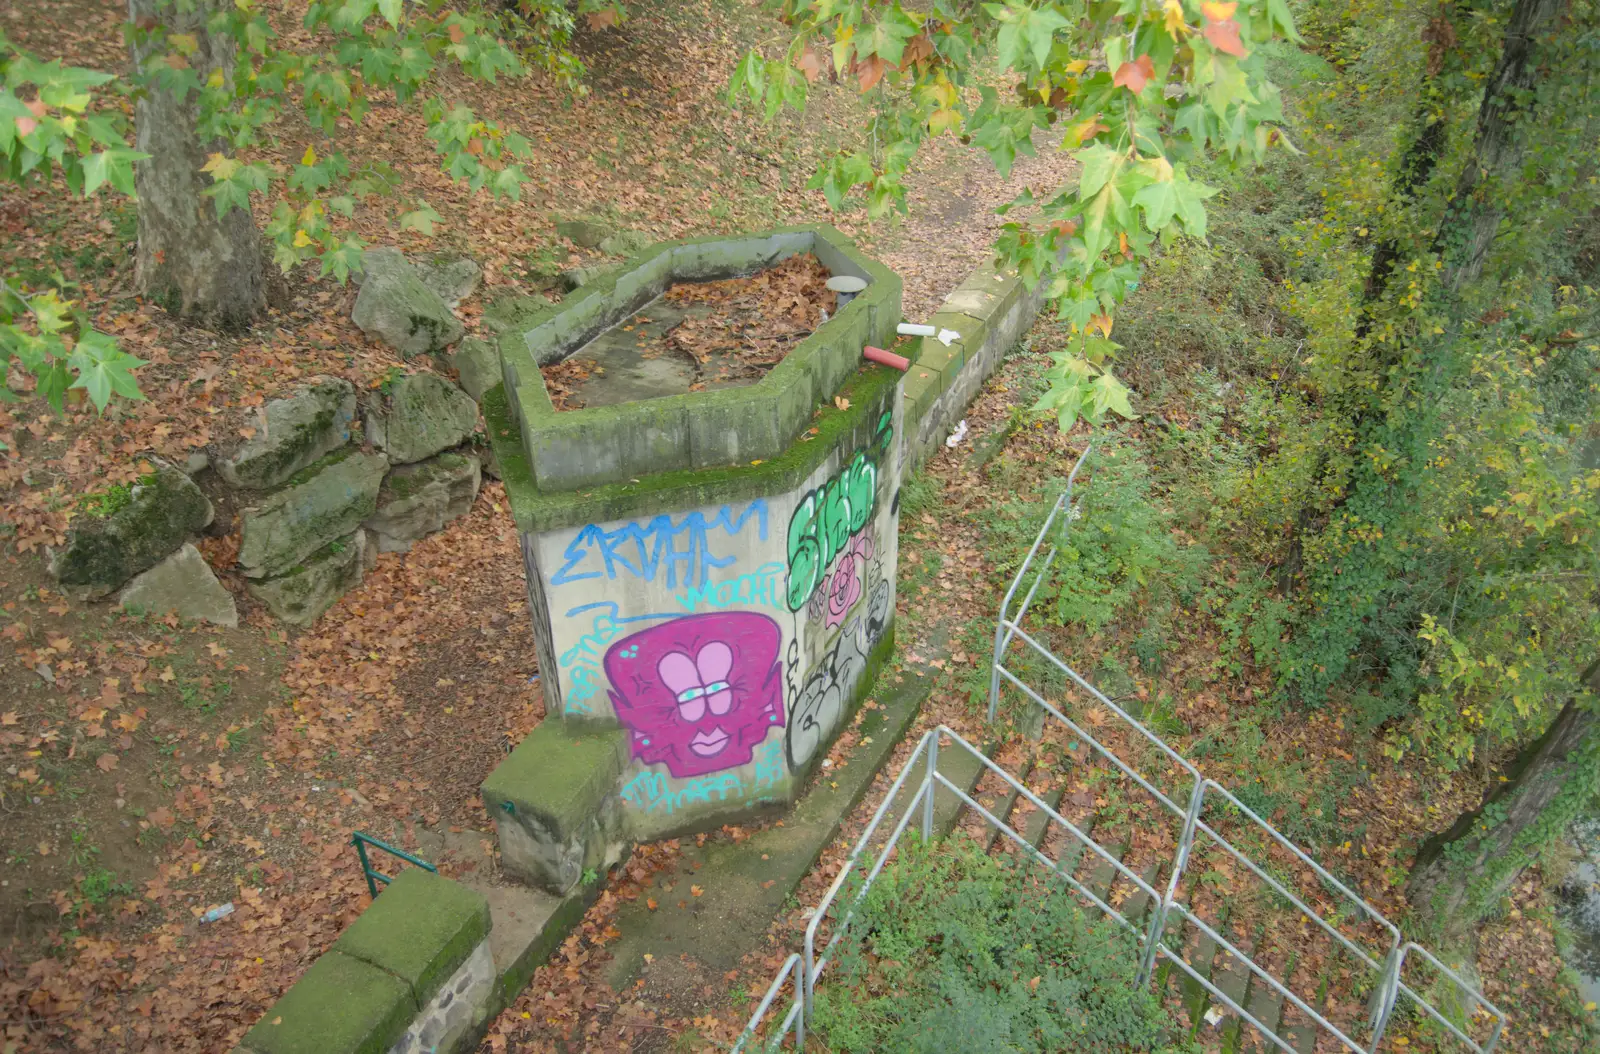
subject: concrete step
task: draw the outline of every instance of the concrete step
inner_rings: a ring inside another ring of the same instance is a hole
[[[1151,898],[1142,890],[1135,887],[1132,895],[1119,910],[1131,921],[1139,923],[1144,920],[1151,906]],[[1159,892],[1164,892],[1158,884],[1162,870],[1162,862],[1152,862],[1138,872],[1140,879]]]
[[[1001,822],[1009,826],[1011,821],[1011,815],[1021,797],[1021,793],[1017,788],[1008,786],[1008,793],[998,809],[990,809]],[[999,844],[1012,845],[1016,844],[998,828],[991,827],[985,843],[985,852],[992,852]],[[1034,767],[1035,759],[1030,755],[1018,771],[1012,774],[1019,783],[1025,784]]]
[[[1029,844],[1037,848],[1042,846],[1048,825],[1052,824],[1049,815],[1041,810],[1035,809],[1029,816],[1022,832]],[[1054,810],[1058,808],[1065,791],[1064,786],[1057,786],[1047,793],[1037,795]]]
[[[1224,948],[1218,947],[1211,980],[1214,986],[1237,1005],[1244,1006],[1247,998],[1251,975],[1243,961]],[[1216,1006],[1220,1007],[1226,1015],[1220,1027],[1222,1038],[1222,1050],[1227,1054],[1237,1054],[1241,1049],[1243,1019],[1238,1016],[1225,1003],[1217,1002]],[[1248,951],[1241,944],[1241,951]],[[1226,930],[1218,930],[1226,935]]]

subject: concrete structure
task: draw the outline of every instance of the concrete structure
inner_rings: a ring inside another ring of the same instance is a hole
[[[892,639],[902,421],[898,373],[862,362],[863,345],[892,343],[900,315],[900,281],[829,228],[800,228],[768,234],[660,245],[499,339],[506,385],[485,398],[486,418],[518,523],[549,718],[483,786],[508,872],[558,893],[618,855],[626,841],[721,825],[755,806],[792,801],[811,766],[861,698]],[[800,251],[814,253],[831,271],[863,277],[868,287],[754,385],[557,413],[533,364],[557,361],[644,306],[674,281],[751,274]]]

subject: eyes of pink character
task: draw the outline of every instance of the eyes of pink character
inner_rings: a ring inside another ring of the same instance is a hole
[[[725,715],[732,706],[733,698],[727,679],[733,664],[733,655],[730,647],[722,641],[714,641],[704,646],[693,660],[683,652],[669,652],[658,661],[658,674],[671,692],[675,693],[680,716],[687,721],[698,721],[704,716],[708,706],[713,715]]]

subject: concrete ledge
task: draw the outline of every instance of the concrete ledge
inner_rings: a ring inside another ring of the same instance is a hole
[[[495,821],[503,871],[512,876],[561,896],[576,886],[586,870],[603,867],[608,856],[620,851],[615,788],[627,759],[629,740],[625,728],[582,734],[566,721],[546,720],[533,730],[481,785],[485,806]]]
[[[408,984],[388,971],[332,950],[318,958],[298,982],[266,1012],[261,1021],[247,1033],[238,1050],[251,1054],[384,1054],[404,1033],[419,1009]]]
[[[830,400],[817,409],[808,405],[799,420],[800,432],[816,427],[817,435],[808,441],[793,442],[777,457],[750,456],[736,466],[677,470],[640,477],[640,482],[625,481],[572,490],[547,491],[536,483],[518,423],[501,385],[485,393],[482,404],[486,426],[519,531],[527,533],[626,518],[660,509],[665,494],[673,507],[712,506],[739,502],[798,486],[841,445],[852,448],[864,445],[872,436],[884,398],[902,381],[900,371],[868,364],[857,358],[856,370],[836,392],[851,404],[842,412]],[[910,344],[893,345],[903,354],[912,350]],[[909,436],[913,420],[908,414],[905,427]],[[778,413],[795,411],[780,404]]]
[[[565,301],[529,315],[498,337],[507,405],[520,433],[532,478],[540,490],[551,493],[626,481],[664,472],[722,467],[778,457],[807,426],[812,407],[831,398],[858,368],[863,344],[893,344],[901,310],[901,281],[891,270],[861,254],[840,232],[826,226],[806,226],[748,235],[711,237],[654,246],[622,266],[573,292]],[[537,367],[562,360],[660,294],[675,280],[711,280],[753,273],[803,251],[812,253],[834,273],[866,278],[868,288],[787,355],[784,364],[753,385],[709,393],[691,393],[601,407],[556,412]]]
[[[925,338],[906,380],[905,396],[907,468],[913,468],[934,451],[953,428],[980,387],[1033,322],[1043,301],[1044,283],[1029,291],[1017,275],[997,271],[988,261],[969,275],[947,298],[928,323],[957,331],[962,338],[947,349],[934,340]]]
[[[489,905],[482,895],[448,879],[419,868],[405,870],[383,889],[377,899],[336,941],[332,950],[380,968],[406,982],[418,1007],[430,1001],[446,978],[455,972],[490,931]]]

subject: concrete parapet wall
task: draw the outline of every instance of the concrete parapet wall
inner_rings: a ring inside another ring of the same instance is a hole
[[[834,228],[817,225],[742,236],[722,236],[659,244],[523,321],[499,339],[507,407],[518,428],[531,476],[542,491],[560,492],[669,472],[728,466],[777,457],[806,429],[814,406],[829,400],[856,370],[864,343],[891,344],[901,311],[901,281],[893,272],[859,252]],[[557,412],[538,368],[562,360],[660,295],[675,281],[719,279],[754,273],[792,255],[811,252],[834,273],[866,278],[869,287],[787,354],[783,362],[754,385]]]

